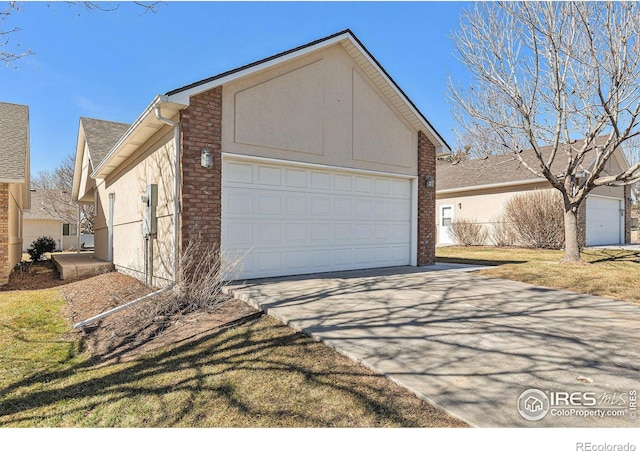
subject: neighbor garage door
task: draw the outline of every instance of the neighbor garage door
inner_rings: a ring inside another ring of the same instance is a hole
[[[234,278],[253,278],[402,265],[411,264],[411,179],[342,170],[330,170],[318,167],[285,164],[225,157],[223,162],[222,211],[222,248],[227,259],[242,258],[242,263]]]
[[[621,206],[621,200],[594,196],[587,197],[586,242],[587,246],[615,244],[621,244],[623,236],[622,226],[623,224],[620,212]]]

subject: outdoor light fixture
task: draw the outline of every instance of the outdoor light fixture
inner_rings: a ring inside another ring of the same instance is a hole
[[[425,178],[425,186],[428,188],[433,188],[435,184],[434,178],[432,176],[428,175],[426,175]]]
[[[202,149],[201,152],[201,166],[204,168],[212,168],[213,166],[213,156],[209,150],[207,149]]]

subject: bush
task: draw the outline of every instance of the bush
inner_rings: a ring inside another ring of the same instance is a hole
[[[30,257],[33,262],[41,261],[44,254],[48,252],[53,252],[56,248],[56,243],[54,239],[50,237],[43,236],[36,239],[27,250]]]
[[[527,247],[549,249],[561,249],[564,245],[564,211],[562,198],[560,193],[554,190],[540,190],[514,196],[505,204],[504,219],[510,224],[519,244]]]
[[[494,217],[490,220],[491,226],[489,233],[489,238],[492,244],[497,247],[502,247],[515,245],[517,240],[513,225],[505,219],[504,215]]]
[[[469,219],[463,218],[465,219],[454,219],[451,224],[450,229],[450,235],[456,244],[465,246],[484,245],[488,236],[487,232],[483,225],[470,218]]]

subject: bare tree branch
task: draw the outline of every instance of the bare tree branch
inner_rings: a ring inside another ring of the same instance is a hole
[[[634,155],[629,167],[616,174],[607,173],[613,154],[640,134],[640,37],[640,6],[634,2],[484,2],[475,4],[463,13],[459,30],[453,36],[460,60],[471,74],[472,83],[466,90],[449,81],[449,89],[455,115],[465,135],[492,144],[496,153],[511,153],[532,173],[545,179],[562,194],[565,210],[565,224],[575,222],[578,209],[589,193],[598,186],[619,186],[640,181],[640,155]],[[566,261],[580,260],[576,236],[566,236]],[[565,229],[566,235],[577,235],[575,226]]]

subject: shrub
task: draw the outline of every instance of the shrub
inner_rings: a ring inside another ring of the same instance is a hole
[[[487,237],[487,232],[483,225],[470,218],[464,218],[462,219],[454,219],[451,224],[449,231],[452,238],[456,244],[466,246],[481,245],[485,244]]]
[[[497,247],[502,247],[515,245],[517,240],[513,225],[507,221],[503,215],[493,217],[490,221],[491,225],[489,233],[489,238],[492,244]]]
[[[51,252],[55,251],[56,247],[56,243],[53,238],[49,237],[42,236],[33,241],[31,245],[27,250],[30,257],[33,262],[41,261],[43,256],[45,252]]]
[[[505,205],[504,215],[506,222],[510,224],[520,245],[528,247],[548,249],[561,249],[564,245],[564,211],[562,198],[560,193],[554,190],[540,190],[514,196]]]

